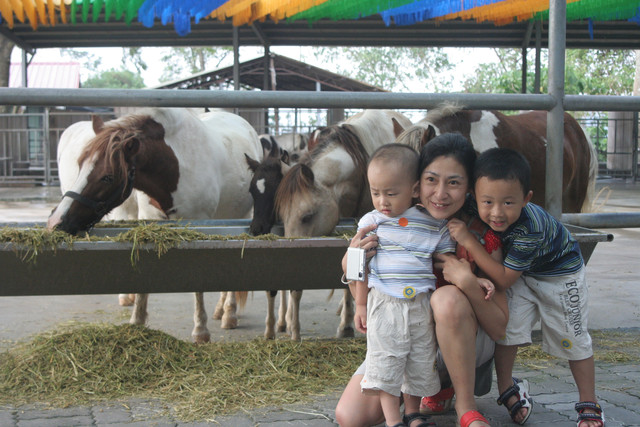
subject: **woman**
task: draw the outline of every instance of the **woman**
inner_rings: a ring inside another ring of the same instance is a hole
[[[504,335],[508,317],[508,309],[504,293],[497,292],[491,300],[485,300],[484,293],[471,278],[470,263],[450,257],[434,265],[443,268],[445,278],[456,286],[443,286],[437,289],[431,297],[439,349],[447,369],[443,371],[443,388],[447,388],[447,380],[451,380],[456,396],[455,409],[463,427],[480,427],[490,425],[478,415],[474,394],[476,383],[476,367],[482,367],[484,384],[478,384],[476,395],[486,394],[490,388],[493,341]],[[422,149],[420,157],[420,202],[435,219],[447,219],[455,216],[467,221],[469,217],[462,210],[472,185],[471,180],[476,154],[472,144],[459,134],[443,134],[433,139]],[[378,396],[362,394],[360,388],[364,368],[362,365],[349,381],[336,407],[336,418],[341,427],[377,425],[384,420]],[[368,256],[373,256],[377,242],[376,235],[363,237],[374,228],[365,228],[356,234],[351,242],[350,247],[361,247],[367,250]],[[343,259],[343,270],[346,265],[346,255]],[[418,425],[419,420],[409,426]],[[439,361],[439,369],[443,366]]]

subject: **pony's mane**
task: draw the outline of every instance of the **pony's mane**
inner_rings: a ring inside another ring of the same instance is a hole
[[[351,128],[349,124],[327,126],[321,129],[316,136],[317,143],[309,153],[309,155],[304,161],[311,167],[317,159],[323,156],[326,151],[335,144],[345,149],[352,159],[357,169],[363,169],[366,176],[366,167],[368,159],[366,151],[359,138]]]
[[[463,106],[456,103],[444,103],[435,109],[429,110],[427,114],[424,119],[419,122],[427,122],[434,123],[442,118],[454,115],[463,109]]]
[[[102,156],[107,160],[109,168],[113,171],[119,170],[121,175],[117,178],[121,180],[126,179],[128,168],[123,151],[123,147],[131,140],[140,137],[141,125],[151,118],[146,115],[129,115],[105,123],[103,128],[89,143],[78,158],[79,165],[83,164],[87,159],[91,159],[95,156]]]
[[[428,130],[431,125],[446,117],[452,116],[462,110],[463,106],[453,103],[444,103],[435,109],[429,110],[426,116],[418,122],[407,128],[396,138],[396,142],[407,145],[420,152],[422,147],[424,133]]]
[[[292,195],[299,192],[306,196],[312,195],[314,186],[311,178],[305,173],[304,169],[309,167],[300,163],[291,167],[291,169],[285,174],[276,191],[275,200],[275,209],[278,216],[285,208],[290,206],[292,202]]]

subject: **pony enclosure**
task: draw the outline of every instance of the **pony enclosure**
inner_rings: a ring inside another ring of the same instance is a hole
[[[0,115],[0,185],[58,185],[58,167],[56,157],[58,143],[61,133],[70,125],[78,121],[91,121],[91,114],[97,114],[107,120],[118,114],[111,109],[104,108],[93,111],[70,111],[46,107],[40,108],[31,107],[23,113]],[[599,167],[599,176],[606,177],[628,178],[638,180],[639,121],[637,112],[589,112],[581,115],[574,115],[594,144],[598,153]],[[254,109],[244,108],[237,112],[253,123],[251,117],[268,115],[268,120],[253,125],[259,134],[308,133],[320,126],[329,125],[329,110],[325,108],[311,109],[279,109],[279,120],[277,126],[274,120],[274,109]],[[425,115],[425,110],[401,110],[415,122]],[[345,110],[345,116],[351,116],[359,110]]]

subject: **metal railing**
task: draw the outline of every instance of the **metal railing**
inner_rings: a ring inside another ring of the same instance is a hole
[[[56,157],[58,142],[63,131],[72,123],[91,119],[91,112],[72,112],[43,108],[41,112],[30,112],[22,114],[0,114],[0,185],[28,184],[33,185],[55,185],[59,183]],[[638,131],[639,121],[637,112],[632,112],[623,118],[609,113],[594,112],[586,115],[578,119],[598,151],[599,163],[599,176],[638,179]],[[267,122],[256,125],[257,132],[274,134],[292,132],[307,133],[327,124],[327,109],[279,109],[278,131],[274,127],[273,109],[243,108],[238,113],[267,117]],[[427,110],[421,109],[409,110],[403,109],[402,112],[408,115],[414,122],[424,116]],[[346,118],[359,110],[347,110],[345,116]],[[107,114],[105,121],[114,116]]]

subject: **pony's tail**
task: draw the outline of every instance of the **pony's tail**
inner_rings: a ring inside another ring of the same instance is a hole
[[[236,302],[237,304],[240,309],[244,309],[245,308],[248,297],[248,291],[237,291],[235,292],[236,298]]]
[[[587,189],[586,195],[580,211],[582,213],[588,213],[593,211],[593,204],[595,201],[595,188],[596,180],[598,172],[598,157],[597,152],[588,134],[583,130],[590,150],[590,156],[589,173]]]

